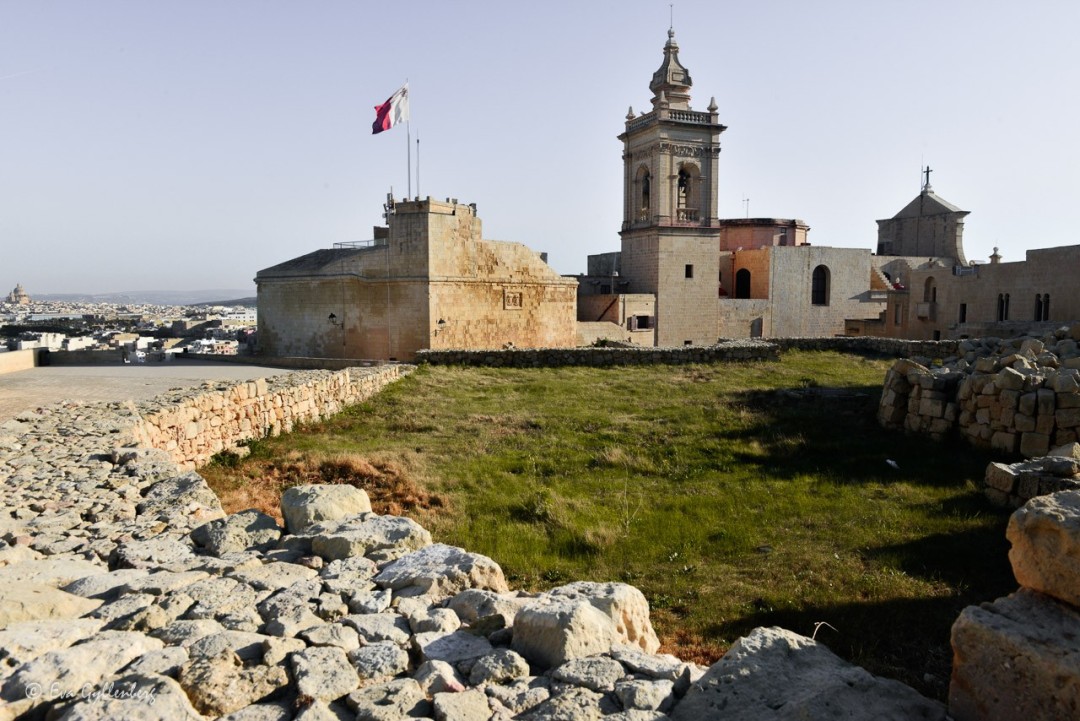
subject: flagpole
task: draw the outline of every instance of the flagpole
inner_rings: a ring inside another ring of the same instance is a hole
[[[416,169],[417,167],[417,196],[421,196],[420,183],[420,143],[419,132],[416,139],[417,151]]]
[[[412,200],[411,179],[411,130],[409,121],[406,121],[407,133],[407,166],[408,188],[408,194],[407,199]]]

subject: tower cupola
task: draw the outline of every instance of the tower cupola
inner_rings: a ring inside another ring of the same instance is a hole
[[[654,73],[649,86],[654,95],[652,101],[655,108],[666,102],[668,107],[675,109],[689,109],[690,91],[692,80],[687,69],[680,64],[678,57],[679,47],[675,40],[673,27],[668,32],[668,40],[664,47],[664,59],[660,68]]]

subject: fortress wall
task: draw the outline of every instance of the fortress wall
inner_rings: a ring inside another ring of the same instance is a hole
[[[368,368],[348,368],[338,371],[308,371],[236,384],[229,383],[209,384],[195,391],[178,391],[132,407],[139,417],[134,431],[138,444],[167,451],[181,469],[190,470],[206,462],[216,453],[236,447],[245,441],[291,431],[296,424],[333,415],[348,406],[368,399],[388,384],[411,372],[412,366],[394,364]]]
[[[38,365],[38,361],[39,349],[28,349],[24,350],[11,351],[0,353],[0,374],[31,369]]]

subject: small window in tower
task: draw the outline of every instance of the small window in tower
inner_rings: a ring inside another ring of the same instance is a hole
[[[779,228],[779,246],[787,246],[787,228]]]
[[[690,279],[694,278],[694,266],[691,264],[685,264],[685,278]]]
[[[813,270],[812,275],[811,301],[813,305],[829,305],[829,272],[827,267],[823,265],[819,265]]]
[[[693,341],[691,340],[684,340],[684,346],[691,346],[693,345]]]

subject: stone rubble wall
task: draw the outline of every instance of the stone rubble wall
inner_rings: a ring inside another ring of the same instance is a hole
[[[974,446],[1032,458],[1046,455],[1051,448],[1076,441],[1080,435],[1080,324],[1035,338],[965,340],[959,343],[956,355],[943,359],[939,366],[924,358],[898,360],[886,375],[878,413],[879,423],[888,428],[926,434],[940,441],[956,432]]]
[[[166,450],[181,469],[190,471],[221,451],[234,448],[246,441],[291,431],[297,424],[333,415],[349,406],[370,398],[388,384],[411,372],[412,366],[394,364],[367,368],[349,368],[339,371],[311,371],[255,380],[241,384],[224,383],[204,385],[202,389],[177,391],[143,403],[134,404],[133,409],[139,419],[133,431],[138,445]]]
[[[67,403],[36,410],[0,426],[0,720],[49,718],[63,721],[117,719],[395,719],[649,721],[667,719],[863,717],[945,719],[945,707],[896,682],[880,679],[835,657],[822,645],[784,629],[756,629],[709,670],[660,653],[644,595],[626,584],[577,582],[538,595],[511,591],[492,559],[438,543],[410,518],[373,515],[366,494],[347,485],[290,488],[281,498],[285,529],[253,509],[227,516],[202,477],[179,466],[218,442],[209,429],[230,424],[232,437],[284,429],[326,403],[323,413],[365,393],[335,374],[315,371],[276,381],[176,392],[146,404]],[[168,446],[178,428],[186,437],[169,451],[144,445],[152,440]]]
[[[949,696],[949,712],[956,721],[1055,721],[1080,718],[1080,490],[1068,490],[1033,498],[1011,516],[1006,534],[1012,546],[1008,556],[1020,589],[1009,596],[964,609],[952,629],[953,665]]]
[[[860,337],[834,337],[830,338],[772,338],[764,340],[750,339],[721,339],[716,345],[657,348],[641,347],[599,347],[481,350],[421,350],[416,353],[416,362],[437,365],[450,365],[529,368],[572,366],[602,367],[632,365],[703,363],[731,361],[778,361],[778,351],[793,349],[812,351],[823,350],[890,356],[926,355],[933,357],[955,354],[957,341],[912,341],[884,338]]]
[[[1053,450],[1050,455],[1015,464],[989,463],[984,476],[984,492],[988,499],[997,505],[1018,508],[1034,497],[1050,494],[1065,490],[1080,489],[1080,444],[1072,443]]]

